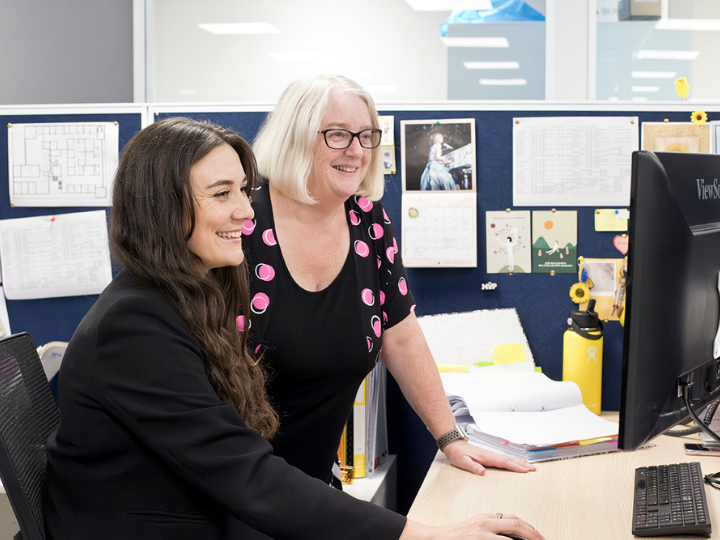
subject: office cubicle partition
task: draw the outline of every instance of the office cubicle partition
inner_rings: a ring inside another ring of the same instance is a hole
[[[383,203],[394,225],[400,243],[401,181],[400,121],[408,120],[474,119],[476,128],[478,263],[477,268],[408,268],[410,287],[416,299],[418,315],[513,307],[517,309],[536,363],[552,379],[562,378],[562,337],[569,312],[578,307],[569,298],[569,287],[578,280],[577,274],[487,274],[485,263],[485,212],[507,210],[550,210],[550,207],[513,207],[512,177],[513,173],[513,119],[517,117],[570,116],[637,116],[640,122],[689,122],[692,110],[703,109],[712,120],[720,118],[720,106],[709,104],[639,103],[460,102],[378,104],[380,114],[394,116],[396,173],[388,176]],[[119,121],[121,146],[144,125],[158,118],[177,115],[211,121],[234,129],[251,142],[272,105],[233,105],[183,104],[179,105],[136,105],[85,108],[79,107],[52,108],[0,109],[0,117],[6,124],[12,122]],[[400,495],[399,509],[407,509],[435,452],[433,441],[400,394],[395,384],[391,381],[388,399],[391,452],[398,454]],[[79,321],[94,301],[95,297],[71,297],[26,301],[7,301],[13,332],[28,331],[40,345],[51,340],[68,340]],[[622,351],[622,329],[619,323],[611,321],[606,326],[603,361],[603,410],[618,410]],[[594,207],[582,206],[575,207],[557,206],[558,210],[577,210],[578,255],[591,258],[622,258],[613,244],[614,232],[596,232],[594,228]],[[11,208],[9,202],[6,152],[0,152],[0,219],[89,210],[74,208]],[[7,133],[0,134],[0,146],[7,148]],[[495,289],[482,289],[482,283],[497,283]]]

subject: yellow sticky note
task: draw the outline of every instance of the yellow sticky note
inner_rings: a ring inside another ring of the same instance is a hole
[[[439,372],[459,372],[468,373],[468,365],[440,364],[439,362],[438,367]]]
[[[594,220],[595,230],[599,232],[606,231],[628,231],[628,221],[629,213],[628,209],[596,209],[594,214],[595,218]]]
[[[518,343],[510,344],[500,345],[494,348],[493,353],[494,362],[496,365],[517,363],[526,361],[525,352],[523,345]]]

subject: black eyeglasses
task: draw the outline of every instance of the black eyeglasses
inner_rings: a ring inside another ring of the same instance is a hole
[[[352,132],[348,130],[335,128],[318,131],[319,134],[323,134],[326,145],[332,149],[343,149],[347,148],[352,144],[353,138],[357,137],[361,147],[368,149],[373,149],[379,147],[382,137],[382,130],[377,128],[366,129],[358,132]]]

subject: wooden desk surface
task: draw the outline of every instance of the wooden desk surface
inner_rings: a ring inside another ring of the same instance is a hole
[[[683,443],[699,441],[699,435],[681,438],[662,436],[651,441],[657,446],[630,452],[624,452],[539,463],[535,472],[524,474],[489,468],[483,476],[476,476],[451,466],[443,454],[439,451],[408,514],[408,518],[429,525],[444,525],[463,520],[484,512],[514,514],[529,522],[549,540],[621,540],[638,538],[631,534],[634,474],[635,467],[693,461],[700,461],[703,475],[720,471],[720,457],[689,456],[683,452]],[[720,491],[705,484],[712,527],[712,539],[720,539]],[[663,537],[656,537],[665,540],[703,537]],[[610,413],[607,418],[617,420],[617,413]]]

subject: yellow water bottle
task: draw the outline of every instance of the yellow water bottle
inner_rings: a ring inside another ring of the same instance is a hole
[[[604,327],[597,314],[594,310],[596,300],[592,299],[588,302],[587,311],[571,311],[568,321],[569,327],[564,334],[563,341],[563,380],[576,382],[581,390],[583,402],[589,410],[596,414],[600,414],[601,410],[602,376],[602,356]]]

